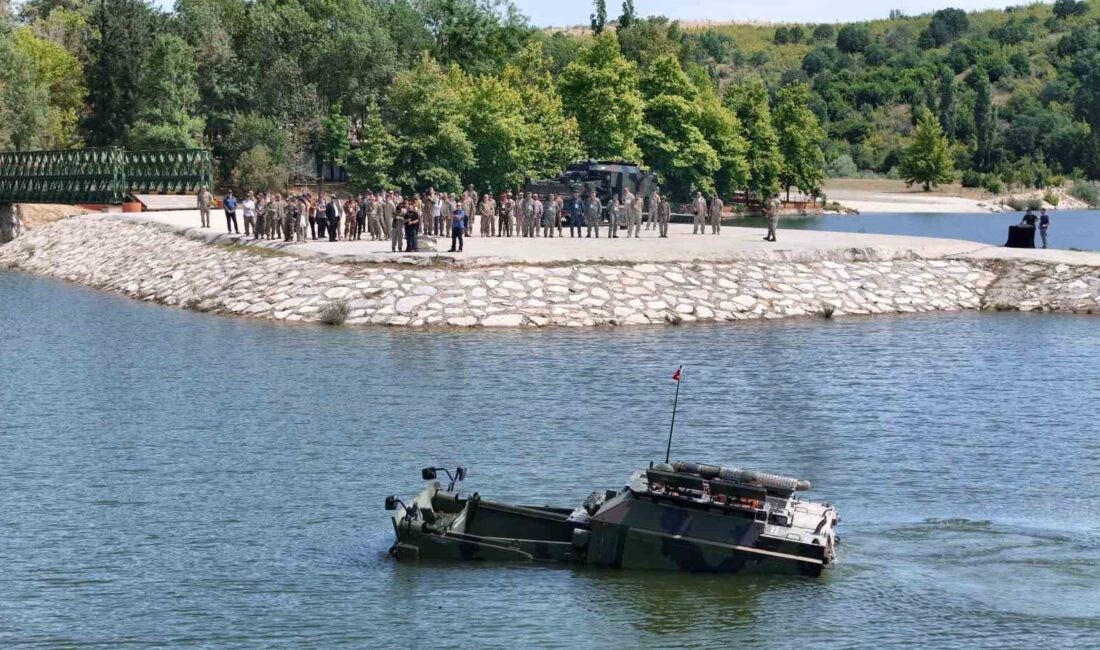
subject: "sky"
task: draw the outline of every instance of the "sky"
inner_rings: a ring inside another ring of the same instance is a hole
[[[886,18],[891,9],[899,9],[907,14],[914,15],[949,7],[971,10],[1005,7],[1011,5],[1027,4],[1028,0],[1006,1],[1002,0],[842,0],[721,0],[635,0],[636,13],[641,16],[662,15],[681,20],[739,20],[816,22],[834,22]],[[565,26],[586,24],[595,4],[590,0],[512,0],[536,26]],[[606,0],[609,20],[621,14],[621,0]]]

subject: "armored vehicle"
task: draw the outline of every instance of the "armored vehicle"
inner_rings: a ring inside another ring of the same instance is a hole
[[[477,492],[464,498],[454,488],[467,474],[462,467],[453,474],[446,490],[435,479],[441,468],[424,468],[421,476],[430,483],[408,504],[393,496],[386,498],[397,540],[390,552],[401,561],[422,559],[559,562],[634,569],[733,573],[748,570],[765,570],[817,576],[836,559],[838,513],[831,504],[803,500],[794,494],[810,487],[808,482],[774,475],[688,462],[661,463],[633,473],[623,490],[591,493],[578,508],[506,504],[482,498]]]
[[[624,161],[603,161],[589,160],[570,164],[558,178],[546,180],[532,180],[528,178],[524,187],[524,192],[536,193],[544,196],[552,193],[561,196],[568,196],[578,190],[585,197],[589,191],[595,191],[603,204],[613,196],[621,196],[627,188],[636,195],[647,196],[656,188],[657,179],[655,174],[645,171],[635,163]]]

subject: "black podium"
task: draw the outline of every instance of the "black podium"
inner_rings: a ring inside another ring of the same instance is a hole
[[[1030,226],[1013,225],[1009,227],[1008,240],[1004,247],[1015,248],[1035,248],[1035,243],[1036,227]]]

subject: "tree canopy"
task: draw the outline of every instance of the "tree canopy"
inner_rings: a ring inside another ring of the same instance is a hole
[[[766,193],[793,186],[809,192],[821,184],[821,171],[899,178],[926,109],[936,118],[954,163],[970,182],[1038,185],[1100,175],[1100,4],[1068,0],[971,13],[954,8],[852,24],[684,25],[662,16],[640,16],[633,2],[592,2],[592,15],[562,18],[583,28],[536,30],[509,0],[177,0],[169,12],[145,0],[27,0],[14,16],[0,0],[0,147],[21,149],[116,145],[155,147],[207,146],[214,151],[222,181],[231,181],[238,166],[250,178],[316,179],[318,160],[341,161],[354,185],[412,189],[513,186],[525,178],[554,176],[568,163],[581,158],[631,159],[655,170],[675,196],[693,190]],[[347,139],[335,157],[322,136],[338,131]]]
[[[918,117],[913,137],[904,152],[901,163],[901,174],[909,185],[920,184],[926,192],[934,187],[955,180],[951,147],[944,135],[937,119],[928,109],[922,108]]]

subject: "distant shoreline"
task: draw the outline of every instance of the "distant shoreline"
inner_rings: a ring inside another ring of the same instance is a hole
[[[1005,204],[1011,199],[1040,201],[1047,210],[1087,210],[1092,209],[1086,204],[1070,196],[1065,188],[1047,188],[1002,195],[995,195],[981,190],[952,185],[942,187],[930,192],[924,192],[917,188],[906,187],[904,181],[885,179],[831,179],[823,186],[828,203],[836,202],[846,208],[862,213],[995,213],[1016,211]],[[1042,198],[1050,191],[1060,198],[1057,206],[1042,202]]]

